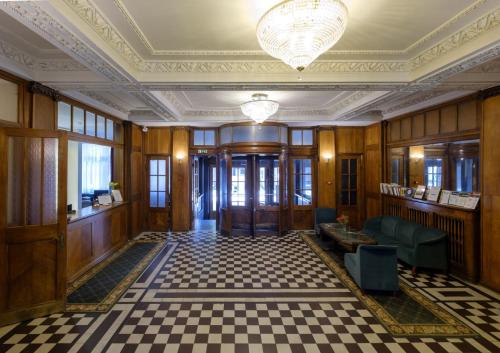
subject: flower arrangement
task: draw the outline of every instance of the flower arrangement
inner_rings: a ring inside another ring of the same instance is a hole
[[[337,222],[338,222],[344,225],[348,225],[349,221],[349,216],[345,215],[341,214],[343,215],[341,215],[336,218]]]
[[[110,189],[112,190],[116,190],[120,188],[120,184],[117,182],[113,181],[112,180],[109,184]]]

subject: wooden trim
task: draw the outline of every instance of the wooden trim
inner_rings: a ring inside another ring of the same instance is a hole
[[[2,313],[0,320],[0,326],[16,323],[30,319],[35,317],[39,317],[46,316],[52,313],[57,312],[63,312],[65,309],[65,302],[51,301],[51,302],[28,308],[9,312]]]

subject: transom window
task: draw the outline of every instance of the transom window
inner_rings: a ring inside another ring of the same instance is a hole
[[[292,145],[313,145],[313,131],[310,129],[293,129],[292,132]]]
[[[215,145],[215,130],[194,130],[194,139],[193,144],[196,146],[211,146]]]
[[[312,159],[295,159],[293,162],[294,186],[294,204],[300,206],[312,205]]]

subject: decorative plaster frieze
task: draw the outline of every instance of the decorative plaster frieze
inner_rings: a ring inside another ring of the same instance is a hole
[[[36,66],[36,61],[33,57],[4,41],[0,40],[0,55],[19,64],[24,67],[33,70]]]
[[[424,51],[409,61],[410,69],[413,70],[423,66],[455,49],[460,47],[483,34],[496,28],[500,23],[500,8],[499,8],[475,21],[474,23],[448,37],[436,45]]]
[[[123,113],[128,114],[129,110],[126,109],[122,106],[105,97],[104,96],[93,91],[79,91],[79,93],[88,97],[105,105]]]

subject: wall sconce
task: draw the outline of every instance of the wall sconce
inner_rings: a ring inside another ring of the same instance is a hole
[[[413,159],[422,159],[424,158],[424,154],[423,153],[419,153],[418,152],[410,154],[410,158]]]
[[[184,153],[180,152],[178,153],[177,153],[176,157],[179,164],[181,163],[181,162],[184,158]]]
[[[325,153],[323,156],[324,159],[326,159],[327,163],[330,163],[330,161],[332,158],[332,154],[330,153]]]

